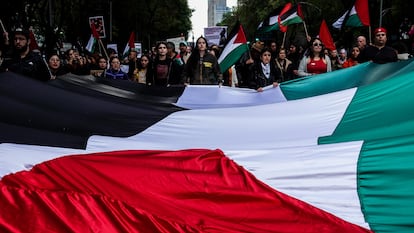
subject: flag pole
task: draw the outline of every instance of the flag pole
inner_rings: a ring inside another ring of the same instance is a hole
[[[304,20],[303,22],[302,20],[304,28],[306,36],[307,39],[309,36],[308,31]]]
[[[9,35],[7,33],[6,28],[5,28],[2,20],[0,19],[1,28],[3,31],[4,34],[5,32],[6,38],[3,39],[5,39],[5,43],[7,43],[8,45],[9,41]]]
[[[284,48],[285,48],[285,43],[287,31],[285,32],[284,33],[283,39],[281,47]]]
[[[109,63],[109,57],[105,48],[103,44],[101,39],[99,37],[98,41],[99,45],[103,47],[102,48]]]
[[[3,31],[3,32],[7,32],[1,19],[0,20],[1,27]]]
[[[371,46],[372,42],[372,37],[371,28],[371,24],[369,27],[369,43]]]
[[[383,4],[383,0],[381,0],[380,3],[380,14],[379,23],[379,27],[382,27],[382,18]]]

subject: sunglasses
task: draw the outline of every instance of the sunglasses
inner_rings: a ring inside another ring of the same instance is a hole
[[[323,46],[323,44],[321,43],[313,43],[313,45],[314,47],[319,46]]]

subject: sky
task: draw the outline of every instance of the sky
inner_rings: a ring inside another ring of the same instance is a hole
[[[197,38],[202,35],[204,34],[204,28],[207,27],[207,18],[208,4],[208,0],[188,0],[189,8],[195,10],[191,18],[192,23],[193,27],[194,37]],[[227,6],[231,8],[237,5],[237,0],[227,0]],[[190,31],[189,36],[189,40],[191,40],[192,35]]]

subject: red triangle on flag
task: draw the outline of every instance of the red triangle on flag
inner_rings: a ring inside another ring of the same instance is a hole
[[[129,39],[128,44],[130,48],[130,49],[135,48],[135,33],[133,32],[131,32]]]
[[[239,32],[238,30],[237,36],[234,42],[235,43],[247,43],[247,41],[242,25],[239,26]]]
[[[29,30],[30,34],[29,33],[30,41],[30,45],[29,43],[30,50],[39,50],[39,47],[34,34],[32,30]]]

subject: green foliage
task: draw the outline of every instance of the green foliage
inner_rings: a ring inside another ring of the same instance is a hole
[[[130,30],[137,32],[137,40],[142,41],[144,45],[148,48],[157,41],[173,37],[178,37],[182,34],[187,38],[187,33],[191,28],[191,20],[190,22],[191,13],[186,0],[169,1],[165,0],[139,1],[131,1],[119,2],[114,10],[114,15],[121,15],[124,17],[118,17],[116,22],[113,23],[119,27],[119,31],[124,34],[115,35],[115,40],[126,41],[129,34]]]
[[[112,43],[125,44],[128,40],[129,35],[132,31],[136,32],[136,39],[143,43],[144,48],[148,48],[157,41],[172,37],[177,37],[182,34],[187,37],[187,32],[191,30],[191,23],[190,18],[192,13],[188,6],[187,0],[176,0],[172,1],[166,0],[125,0],[121,1],[107,0],[16,0],[3,2],[0,11],[1,18],[6,27],[10,30],[17,24],[22,24],[26,26],[33,26],[42,34],[46,36],[46,43],[50,46],[54,45],[58,36],[69,42],[74,42],[81,39],[85,44],[89,38],[91,33],[88,21],[89,17],[94,16],[103,16],[105,21],[105,26],[107,38],[103,39],[103,43]],[[112,3],[112,42],[109,35],[110,28],[110,3]]]
[[[233,25],[238,19],[243,26],[248,40],[252,41],[256,38],[255,31],[260,22],[265,19],[270,12],[280,6],[282,6],[289,2],[295,3],[300,2],[304,13],[307,30],[310,36],[315,36],[318,34],[321,21],[325,19],[328,25],[332,25],[353,3],[353,1],[345,0],[338,1],[324,0],[312,0],[294,1],[272,0],[268,1],[248,0],[241,0],[235,12],[225,15],[221,25]],[[414,18],[411,13],[414,6],[414,1],[396,0],[383,0],[383,11],[382,26],[387,27],[390,32],[397,34],[398,26],[404,16],[409,16],[414,24]],[[354,34],[364,34],[368,36],[369,32],[367,28],[355,28],[351,31],[337,31],[331,27],[331,32],[334,38],[341,43],[352,43],[352,38]],[[369,5],[371,22],[372,28],[379,27],[380,0],[368,0]],[[287,40],[294,41],[299,37],[303,37],[305,33],[303,25],[297,25],[295,26],[290,26],[287,35]],[[284,35],[279,32],[275,32],[269,36],[281,43]]]

